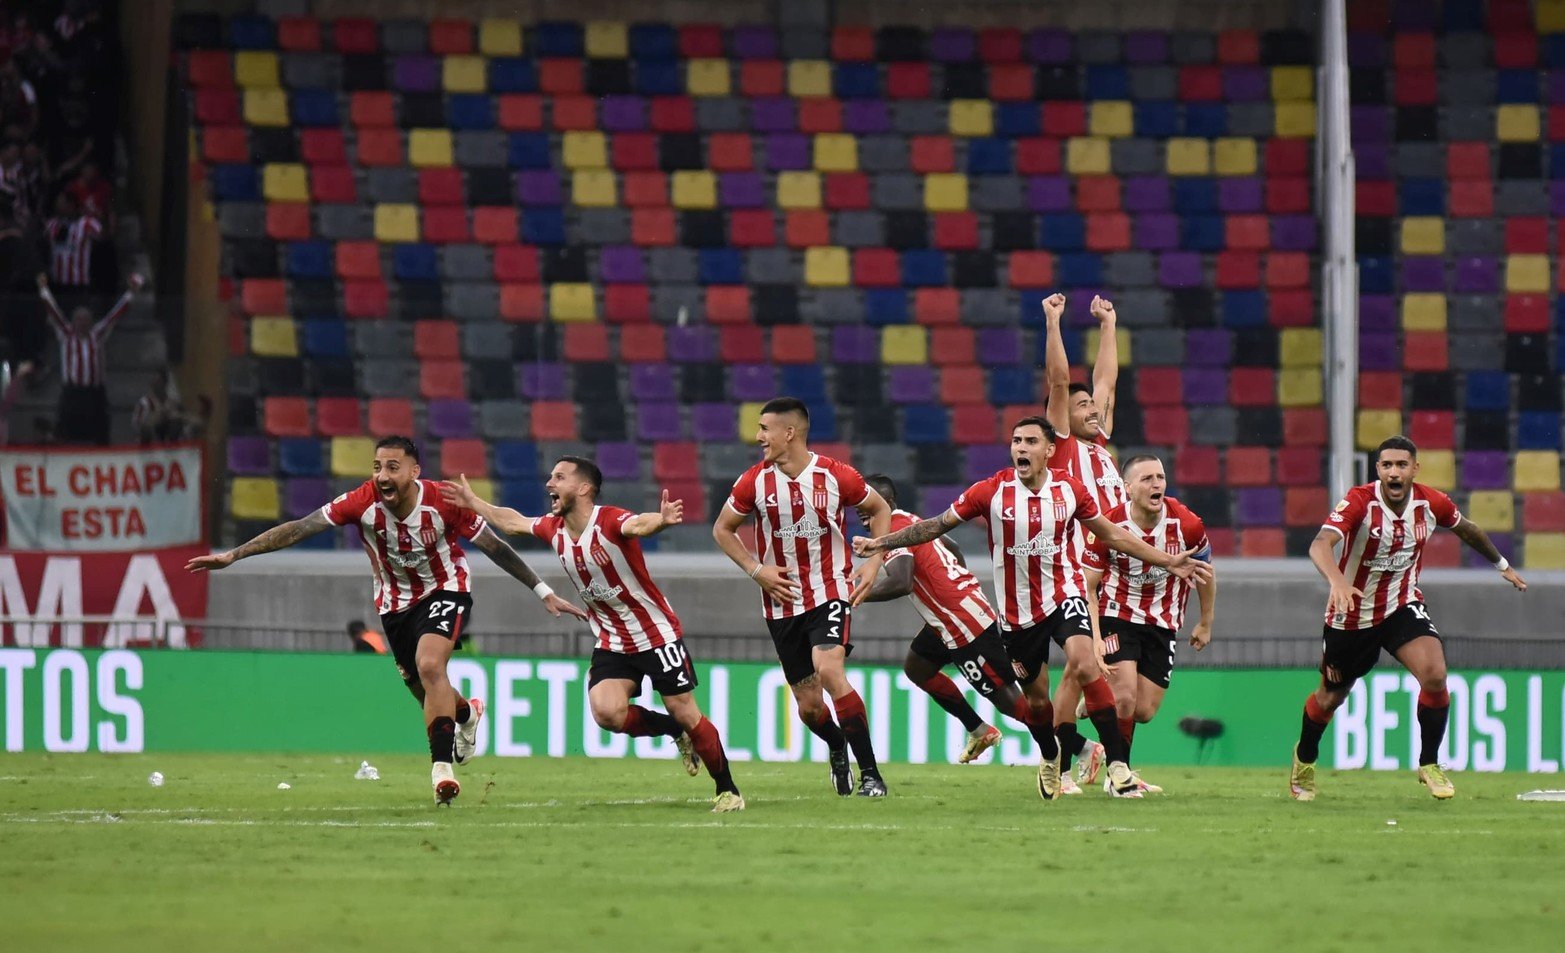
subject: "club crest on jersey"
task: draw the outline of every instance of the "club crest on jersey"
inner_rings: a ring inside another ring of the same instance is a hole
[[[792,524],[781,527],[774,531],[774,536],[780,539],[791,540],[803,539],[808,540],[815,540],[825,535],[827,531],[819,522],[813,513],[808,513]]]
[[[604,547],[595,543],[591,549],[591,555],[594,562],[601,567],[605,567],[610,565],[612,561],[611,557]]]
[[[616,598],[624,591],[623,586],[615,586],[611,587],[602,581],[596,581],[581,591],[584,599],[606,603]]]
[[[439,531],[432,526],[425,526],[420,528],[420,540],[424,546],[428,547],[435,546],[438,542],[441,535]]]
[[[1059,554],[1061,547],[1048,537],[1041,533],[1025,543],[1015,544],[1006,548],[1006,553],[1013,556],[1022,557],[1033,557],[1052,558]]]
[[[1054,521],[1058,523],[1064,522],[1068,517],[1067,503],[1061,499],[1057,499],[1053,501],[1053,507]]]
[[[1108,634],[1103,636],[1103,641],[1105,650],[1105,654],[1116,654],[1119,650],[1119,638],[1117,634]]]
[[[813,492],[813,504],[815,508],[823,510],[827,508],[828,502],[828,493],[823,489]]]

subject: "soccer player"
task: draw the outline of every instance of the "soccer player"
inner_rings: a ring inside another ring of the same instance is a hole
[[[1102,514],[1126,502],[1125,486],[1107,444],[1113,425],[1118,373],[1117,315],[1112,301],[1095,295],[1089,309],[1101,328],[1091,387],[1072,382],[1060,324],[1066,302],[1065,296],[1057,292],[1042,302],[1046,325],[1045,372],[1048,385],[1047,419],[1058,436],[1048,465],[1077,479],[1084,485]],[[1091,784],[1097,779],[1104,759],[1104,746],[1083,736],[1076,725],[1077,709],[1081,698],[1079,674],[1071,670],[1067,661],[1067,671],[1061,679],[1054,698],[1055,730],[1062,747],[1063,791],[1068,794],[1079,794],[1079,784]],[[1079,552],[1086,544],[1078,524],[1074,540]],[[1068,772],[1073,758],[1081,757],[1074,777]]]
[[[437,482],[421,479],[418,450],[409,438],[390,435],[377,442],[371,478],[306,517],[276,526],[234,549],[189,560],[188,571],[219,570],[249,556],[284,549],[332,527],[353,524],[358,527],[374,573],[376,606],[399,673],[423,708],[432,762],[432,782],[437,805],[449,805],[461,792],[452,764],[462,765],[472,756],[484,707],[481,699],[464,700],[447,677],[447,663],[472,607],[470,570],[459,540],[469,540],[503,570],[534,591],[554,617],[564,613],[586,619],[586,613],[553,593],[510,546],[498,537],[474,511],[444,502]]]
[[[1449,706],[1443,645],[1417,586],[1423,546],[1436,527],[1449,528],[1468,546],[1483,555],[1516,590],[1526,592],[1526,583],[1496,548],[1482,528],[1462,516],[1449,496],[1415,481],[1419,468],[1416,445],[1400,434],[1383,440],[1375,454],[1376,481],[1352,488],[1336,506],[1309,549],[1310,558],[1330,587],[1325,617],[1320,685],[1306,700],[1299,741],[1295,749],[1289,791],[1294,800],[1312,801],[1316,794],[1315,768],[1320,740],[1335,710],[1346,700],[1353,682],[1371,672],[1382,649],[1397,659],[1420,683],[1416,714],[1422,740],[1417,777],[1438,800],[1454,797],[1454,786],[1437,761],[1447,725]],[[1339,541],[1343,547],[1339,558],[1332,553]]]
[[[969,738],[959,761],[968,764],[1001,740],[1000,732],[981,718],[941,669],[953,664],[984,698],[1027,728],[1042,748],[1052,733],[1052,723],[1036,721],[1032,707],[1019,688],[1015,673],[1001,638],[996,614],[983,594],[980,582],[968,569],[957,545],[947,538],[892,551],[887,555],[883,573],[864,600],[869,602],[888,601],[909,595],[926,624],[913,639],[904,663],[904,674],[966,728]],[[873,474],[864,479],[892,508],[891,528],[893,532],[918,523],[917,515],[898,509],[896,484],[885,474]]]
[[[890,532],[890,508],[852,466],[811,452],[808,447],[809,414],[805,403],[793,397],[778,397],[763,405],[756,436],[763,458],[738,478],[712,529],[715,542],[762,590],[762,610],[779,659],[796,700],[801,721],[828,745],[831,781],[838,795],[854,794],[846,748],[851,747],[860,769],[859,797],[883,797],[888,793],[873,751],[863,700],[845,677],[852,609],[870,590],[885,558],[877,554],[854,569],[844,524],[844,508],[857,506],[877,536]],[[751,515],[755,517],[757,554],[752,554],[737,532]],[[822,690],[829,694],[839,720],[835,723],[822,700]]]
[[[1050,641],[1061,647],[1083,687],[1089,713],[1107,751],[1110,792],[1118,797],[1141,797],[1137,782],[1125,761],[1112,691],[1098,666],[1077,551],[1072,543],[1073,523],[1079,522],[1111,548],[1167,570],[1177,576],[1203,582],[1210,578],[1210,567],[1193,559],[1194,549],[1172,554],[1152,547],[1106,520],[1080,481],[1046,466],[1055,438],[1048,422],[1038,417],[1025,417],[1014,424],[1010,451],[1015,465],[969,487],[945,513],[882,537],[854,539],[854,550],[864,556],[929,542],[969,519],[983,519],[987,525],[1006,648],[1039,724],[1054,724],[1047,667]],[[1052,733],[1043,734],[1038,779],[1040,795],[1047,801],[1061,793],[1060,750]]]
[[[472,509],[491,524],[510,535],[530,534],[550,545],[587,608],[587,620],[596,640],[588,675],[588,698],[594,719],[602,729],[637,737],[669,736],[676,741],[687,773],[695,777],[703,762],[716,786],[713,814],[745,810],[745,802],[733,780],[719,733],[701,711],[691,693],[698,685],[693,662],[683,643],[680,620],[649,574],[639,540],[683,522],[683,505],[663,491],[659,511],[640,513],[598,503],[603,478],[598,465],[586,458],[567,454],[555,462],[545,486],[550,502],[550,515],[530,518],[513,509],[497,507],[477,497],[464,476],[441,486],[446,502]],[[669,712],[665,713],[628,703],[641,692],[643,678],[649,678]]]
[[[1087,602],[1100,633],[1094,642],[1110,669],[1109,678],[1128,764],[1136,725],[1150,722],[1160,707],[1170,682],[1178,633],[1183,624],[1191,583],[1122,553],[1111,553],[1103,542],[1092,535],[1083,556]],[[1210,545],[1202,520],[1176,499],[1165,495],[1167,480],[1160,459],[1144,454],[1131,457],[1122,467],[1130,499],[1105,513],[1105,519],[1157,549],[1170,553],[1194,549],[1195,559],[1210,562]],[[1216,596],[1216,577],[1194,586],[1200,601],[1200,620],[1191,633],[1190,644],[1199,652],[1209,643]],[[1142,783],[1143,792],[1158,793],[1162,789]]]

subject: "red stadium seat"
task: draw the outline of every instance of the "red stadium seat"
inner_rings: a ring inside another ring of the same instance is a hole
[[[612,324],[633,326],[652,321],[650,289],[646,285],[612,284],[604,286],[603,296],[604,300],[603,313],[605,321]]]
[[[1532,333],[1548,333],[1551,321],[1548,296],[1537,294],[1514,294],[1507,296],[1504,309],[1504,330],[1509,334]]]
[[[272,202],[267,204],[266,215],[266,232],[268,237],[280,241],[296,240],[301,241],[313,237],[311,222],[310,205],[303,203]]]
[[[986,381],[983,369],[973,365],[945,366],[939,372],[940,389],[939,394],[941,402],[948,407],[983,399],[986,392]]]
[[[192,50],[188,55],[186,65],[189,84],[198,90],[210,88],[231,89],[235,84],[233,61],[230,53],[225,50]]]
[[[1271,453],[1268,448],[1235,446],[1228,448],[1225,457],[1225,482],[1231,486],[1267,486],[1273,482]]]
[[[404,398],[372,398],[368,403],[367,423],[369,432],[375,434],[409,434],[414,432],[414,416],[411,401]]]
[[[493,249],[493,267],[495,279],[500,282],[525,283],[537,283],[540,279],[540,269],[536,247],[513,244],[500,244]]]
[[[357,157],[359,165],[367,167],[399,167],[405,165],[401,132],[395,129],[364,128],[359,131],[357,138]]]
[[[930,99],[932,91],[931,71],[928,62],[894,62],[885,65],[885,94],[887,99]]]
[[[610,352],[607,327],[602,324],[571,324],[564,327],[562,350],[562,357],[569,362],[605,362],[610,360]]]
[[[537,61],[538,79],[538,88],[543,94],[555,96],[585,93],[583,64],[581,60],[572,58],[544,58]]]
[[[1015,151],[1015,166],[1018,174],[1033,176],[1061,174],[1063,166],[1061,139],[1052,137],[1047,138],[1041,137],[1024,138],[1016,140]]]
[[[771,328],[771,352],[773,362],[781,364],[817,364],[817,350],[813,328],[801,325],[785,325]]]
[[[418,202],[423,205],[465,205],[462,173],[460,169],[453,167],[420,169],[418,173]]]
[[[1143,412],[1143,433],[1155,435],[1160,445],[1182,446],[1188,444],[1190,434],[1188,413],[1184,407],[1148,407]]]
[[[1226,65],[1241,65],[1258,63],[1260,58],[1260,43],[1259,36],[1255,31],[1246,29],[1227,29],[1218,34],[1217,47],[1217,61]]]
[[[1502,69],[1535,69],[1538,65],[1538,47],[1536,35],[1532,33],[1530,23],[1524,32],[1519,30],[1506,32],[1493,37],[1493,60],[1496,67]]]
[[[840,132],[843,127],[842,107],[840,101],[830,98],[816,97],[798,99],[797,124],[800,133],[812,134]]]
[[[670,208],[638,208],[631,211],[631,232],[633,244],[644,247],[674,246],[676,229],[674,211]]]
[[[824,175],[822,200],[825,207],[834,210],[862,210],[871,208],[871,194],[869,178],[866,174],[858,172],[837,172]]]
[[[240,300],[244,313],[252,315],[276,315],[289,313],[286,284],[280,279],[268,279],[253,278],[244,280],[241,284]]]
[[[1270,139],[1265,142],[1264,151],[1264,173],[1269,177],[1309,177],[1312,142],[1304,139]]]
[[[1131,249],[1131,218],[1123,212],[1105,212],[1088,215],[1086,246],[1089,251],[1103,253],[1125,251]]]
[[[579,439],[575,404],[570,401],[535,401],[531,408],[532,434],[535,440],[572,441]]]
[[[365,128],[378,128],[387,129],[396,127],[397,121],[395,102],[391,93],[382,91],[357,91],[350,94],[349,103],[349,116],[351,124],[361,130]]]
[[[675,132],[696,132],[695,108],[693,99],[687,96],[661,96],[653,98],[649,118],[649,125],[652,130],[662,133]]]
[[[1318,447],[1304,446],[1286,446],[1276,450],[1277,483],[1284,486],[1310,486],[1320,484],[1323,478],[1322,463],[1322,453]]]
[[[439,319],[427,319],[414,322],[414,354],[421,360],[440,359],[455,360],[461,357],[459,329],[455,321]]]
[[[987,27],[980,30],[978,41],[978,56],[984,63],[1013,63],[1021,61],[1023,57],[1023,38],[1020,29],[1003,27]]]
[[[482,244],[501,246],[509,245],[517,240],[519,233],[518,219],[516,208],[507,206],[474,207],[472,217],[472,238]]]
[[[1403,396],[1402,375],[1393,371],[1360,371],[1358,379],[1358,406],[1368,408],[1400,409],[1403,404]]]
[[[1218,253],[1216,258],[1215,279],[1217,288],[1224,290],[1252,289],[1260,287],[1260,256],[1256,252],[1230,250]]]
[[[708,142],[709,167],[714,171],[748,171],[754,169],[754,145],[751,137],[748,133],[725,132],[710,134]],[[653,160],[655,164],[655,143],[653,149]],[[615,136],[615,142],[619,140],[622,136]]]
[[[926,326],[954,325],[960,323],[960,293],[955,288],[919,288],[913,292],[913,316],[916,323]]]
[[[338,277],[345,279],[381,279],[382,275],[379,243],[371,240],[362,241],[342,241],[337,244],[335,250],[335,270]]]
[[[1408,428],[1408,437],[1418,446],[1428,449],[1455,449],[1455,413],[1450,411],[1416,410],[1411,412]]]
[[[309,172],[312,202],[329,204],[354,204],[357,200],[355,176],[352,169],[346,166],[320,165],[311,168]]]
[[[977,214],[971,211],[935,213],[932,217],[933,247],[943,250],[977,250],[980,246],[980,226]]]
[[[1274,251],[1267,256],[1265,284],[1268,289],[1295,289],[1308,287],[1310,282],[1310,257],[1304,252],[1282,252]]]
[[[216,125],[236,125],[242,123],[242,112],[238,92],[231,88],[209,88],[195,91],[195,103],[194,110],[197,121],[205,126]]]
[[[1277,405],[1277,396],[1274,368],[1243,367],[1232,367],[1229,377],[1229,402],[1234,407],[1271,407]]]
[[[594,97],[583,95],[564,95],[553,98],[550,104],[552,127],[558,131],[588,131],[597,129],[599,125],[597,103]]]
[[[1356,184],[1356,214],[1361,217],[1391,217],[1397,213],[1397,199],[1395,183],[1388,180],[1359,180]],[[1452,182],[1453,190],[1460,183]]]
[[[1321,486],[1289,486],[1284,493],[1284,526],[1295,528],[1304,528],[1321,525],[1329,514],[1331,505],[1326,489]]]
[[[1400,69],[1433,69],[1436,65],[1436,46],[1434,34],[1425,32],[1400,33],[1393,38],[1392,58],[1394,65]]]
[[[1178,448],[1174,460],[1173,480],[1179,488],[1189,486],[1194,487],[1215,486],[1221,483],[1220,461],[1217,447],[1191,445]]]
[[[377,279],[346,280],[342,284],[344,312],[347,316],[357,318],[383,318],[389,315],[389,293],[385,281]]]
[[[1077,210],[1084,213],[1119,211],[1121,207],[1121,183],[1117,176],[1110,175],[1083,175],[1075,179],[1075,202]],[[1092,229],[1089,221],[1088,236],[1090,242]]]
[[[696,443],[679,441],[654,444],[652,462],[652,474],[657,481],[692,481],[700,478],[700,465]]]
[[[1505,249],[1508,254],[1549,254],[1550,248],[1549,219],[1541,217],[1514,217],[1505,220]]]
[[[1008,271],[1008,283],[1010,287],[1020,289],[1046,289],[1051,287],[1055,280],[1053,255],[1046,251],[1016,251],[1009,254]]]
[[[321,397],[316,402],[316,420],[319,433],[326,436],[356,436],[364,433],[359,399],[355,397]]]
[[[436,55],[458,55],[471,53],[473,49],[473,31],[470,21],[455,19],[433,19],[428,26],[428,37],[429,51]]]
[[[632,171],[621,174],[622,190],[622,203],[625,207],[635,209],[652,208],[669,208],[669,197],[668,178],[665,172],[657,171]]]
[[[241,164],[249,162],[249,151],[247,131],[246,127],[239,125],[229,126],[210,126],[203,129],[201,134],[202,156],[205,161],[212,164]]]
[[[376,20],[365,18],[341,18],[333,21],[332,32],[333,45],[340,53],[373,53],[379,50],[378,29]]]
[[[1427,568],[1460,568],[1462,559],[1462,545],[1460,539],[1453,534],[1440,532],[1431,534],[1427,539],[1423,551],[1423,563]]]
[[[1432,106],[1438,104],[1439,94],[1439,86],[1438,73],[1433,69],[1418,69],[1397,70],[1394,82],[1394,103],[1398,106]]]
[[[1273,327],[1299,327],[1314,326],[1317,322],[1313,292],[1308,288],[1272,291],[1269,296],[1269,308],[1268,321]]]
[[[751,98],[764,97],[776,97],[786,95],[786,69],[784,64],[777,60],[746,60],[741,62],[737,80],[739,93],[743,96]]]
[[[852,446],[846,442],[824,442],[813,445],[812,449],[820,455],[845,463],[852,464],[853,460]]]
[[[1403,347],[1404,369],[1411,371],[1443,371],[1449,369],[1448,346],[1448,336],[1443,332],[1406,332],[1403,337]]]
[[[971,328],[959,326],[939,326],[931,329],[929,351],[931,364],[942,368],[976,364],[976,343],[974,333]]]
[[[1523,523],[1530,532],[1558,532],[1565,531],[1565,493],[1556,492],[1535,492],[1522,495],[1523,507]]]
[[[315,167],[327,166],[334,167],[346,167],[348,160],[345,138],[341,129],[335,128],[306,128],[299,131],[300,151],[301,159],[308,165]]]
[[[1266,209],[1271,214],[1301,214],[1311,211],[1311,200],[1310,179],[1302,177],[1271,177],[1266,180],[1265,193]]]
[[[631,324],[622,329],[620,337],[619,359],[624,362],[643,363],[660,363],[665,361],[667,357],[665,332],[661,325],[653,324]]]
[[[489,462],[488,453],[484,441],[472,438],[450,438],[443,441],[440,446],[439,459],[443,476],[450,477],[461,474],[471,477],[486,477],[489,473]]]
[[[541,131],[543,127],[543,99],[537,94],[503,94],[498,98],[497,121],[499,128],[509,131]]]
[[[951,440],[958,445],[989,445],[999,441],[999,424],[996,409],[988,403],[962,403],[951,407]]]
[[[467,218],[467,209],[462,206],[439,206],[423,208],[421,216],[422,223],[421,232],[424,241],[436,244],[464,243],[470,241],[471,235]]]
[[[275,437],[307,437],[315,434],[310,419],[310,409],[308,399],[300,397],[266,397],[263,406],[263,429],[269,435]]]
[[[1032,99],[1035,94],[1034,70],[1029,64],[1015,63],[1004,63],[990,66],[988,71],[989,83],[989,98],[998,101],[1027,101]]]
[[[459,360],[427,360],[420,362],[420,396],[426,399],[459,398],[466,398],[466,388],[463,371],[463,363]]]
[[[910,139],[910,167],[913,172],[921,174],[952,172],[956,168],[955,145],[953,138],[946,135],[916,135]]]
[[[1208,538],[1211,544],[1214,557],[1231,557],[1238,554],[1237,531],[1227,527],[1208,527]]]
[[[777,243],[776,221],[774,211],[768,207],[756,209],[733,209],[729,215],[730,243],[736,247],[743,248],[774,247]]]
[[[852,251],[852,280],[854,285],[861,287],[899,287],[901,283],[900,259],[896,251],[884,248],[862,248]]]
[[[1078,101],[1046,101],[1041,108],[1041,128],[1047,130],[1050,135],[1063,138],[1088,135],[1088,125],[1086,104]]]
[[[1183,392],[1182,373],[1179,368],[1143,367],[1137,369],[1135,376],[1136,402],[1143,407],[1158,406],[1179,406],[1183,404]]]
[[[1468,217],[1487,218],[1493,215],[1494,208],[1492,183],[1487,180],[1456,180],[1449,183],[1448,213],[1454,217]]]
[[[1271,230],[1269,216],[1258,214],[1236,214],[1226,216],[1224,221],[1226,246],[1232,251],[1260,251],[1269,249],[1271,242]]]
[[[719,329],[719,359],[725,364],[759,364],[766,362],[766,345],[764,332],[760,327],[749,325],[723,327]]]
[[[705,296],[706,316],[709,323],[716,324],[731,324],[748,323],[752,322],[750,287],[742,285],[708,286]]]
[[[1224,98],[1222,73],[1219,67],[1207,65],[1188,65],[1180,68],[1178,84],[1178,99],[1185,102],[1213,102],[1220,101]]]
[[[715,24],[687,24],[678,27],[678,43],[680,58],[723,58],[726,54],[723,28]]]
[[[1286,540],[1284,532],[1281,528],[1265,527],[1252,527],[1243,529],[1240,535],[1239,555],[1245,558],[1280,558],[1286,555]]]
[[[868,26],[837,26],[832,30],[831,49],[831,59],[840,62],[875,62],[876,52],[874,31]]]
[[[1489,180],[1491,176],[1491,155],[1489,143],[1484,142],[1450,142],[1447,146],[1447,177],[1454,180]]]
[[[280,17],[277,23],[277,37],[279,50],[293,52],[313,52],[321,49],[321,34],[320,21],[313,17],[301,16]]]
[[[829,213],[820,210],[808,209],[797,209],[786,212],[784,232],[785,243],[791,248],[805,248],[831,245],[831,223]]]

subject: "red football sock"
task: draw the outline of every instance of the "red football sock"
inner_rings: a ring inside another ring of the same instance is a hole
[[[729,791],[739,793],[730,775],[729,764],[718,731],[704,715],[697,725],[689,731],[692,743],[716,786],[717,792]]]

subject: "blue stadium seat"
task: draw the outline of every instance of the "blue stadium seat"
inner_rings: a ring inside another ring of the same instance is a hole
[[[1561,446],[1561,420],[1560,415],[1551,411],[1523,411],[1518,417],[1516,432],[1516,449],[1521,450],[1537,449],[1542,450],[1558,450]]]
[[[988,384],[988,402],[998,406],[1028,404],[1037,399],[1037,388],[1032,367],[998,367],[990,370]]]
[[[501,483],[499,495],[502,505],[515,509],[524,514],[544,514],[549,506],[542,482],[537,478],[521,480],[506,480]]]
[[[628,44],[630,56],[636,60],[649,59],[671,60],[677,57],[677,32],[672,25],[664,23],[643,23],[630,26],[628,33]]]
[[[1086,72],[1086,99],[1091,100],[1130,100],[1129,70],[1120,65],[1089,65]]]
[[[699,253],[699,280],[702,284],[713,285],[739,285],[744,283],[744,259],[740,250],[729,248],[701,249]]]
[[[1537,103],[1539,99],[1539,73],[1534,70],[1503,69],[1498,71],[1496,77],[1496,102],[1501,103]]]
[[[1020,138],[1038,136],[1041,130],[1041,113],[1036,103],[1028,102],[1008,102],[998,104],[994,111],[995,135],[1010,138]]]
[[[214,198],[218,201],[241,202],[257,202],[262,200],[259,171],[255,166],[245,165],[214,165],[209,172]]]
[[[1103,267],[1102,256],[1092,253],[1068,253],[1058,256],[1056,271],[1059,285],[1068,288],[1092,288],[1103,285]]]
[[[1401,214],[1405,216],[1441,216],[1445,214],[1446,181],[1439,179],[1408,178],[1401,180],[1399,188]]]
[[[786,364],[779,367],[780,392],[796,397],[808,403],[822,402],[826,400],[826,388],[823,369],[820,365]]]
[[[670,59],[637,59],[634,65],[634,89],[640,96],[678,95],[684,91],[677,61]]]
[[[289,242],[286,249],[285,270],[287,275],[294,278],[329,279],[333,277],[333,251],[331,242],[321,241]]]
[[[1466,377],[1466,385],[1465,408],[1469,411],[1508,411],[1511,405],[1510,392],[1510,378],[1507,373],[1499,371],[1469,372]]]
[[[278,441],[279,471],[286,476],[307,477],[324,475],[326,471],[326,461],[322,441],[311,438],[286,438]]]
[[[950,416],[946,407],[935,405],[910,405],[903,409],[904,417],[904,441],[909,444],[950,444]]]
[[[843,99],[864,98],[874,98],[880,96],[880,86],[878,68],[875,63],[838,63],[835,67],[833,87],[836,96]]]
[[[437,255],[434,246],[420,243],[394,245],[392,255],[393,273],[399,281],[435,281],[439,279]]]
[[[229,19],[229,37],[231,45],[237,50],[271,50],[276,48],[276,36],[273,21],[267,17],[250,15],[239,15]]]
[[[1086,223],[1084,216],[1076,213],[1060,213],[1040,215],[1040,248],[1060,252],[1079,251],[1085,247]]]
[[[968,143],[967,170],[969,175],[999,175],[1008,174],[1012,171],[1011,150],[1010,143],[1004,139],[994,138],[973,139]]]
[[[914,287],[938,287],[948,284],[948,274],[945,254],[937,250],[917,249],[901,252],[901,278],[903,286]]]
[[[584,32],[580,23],[557,21],[537,23],[532,35],[532,52],[536,57],[581,58],[584,54]]]
[[[530,442],[514,441],[499,441],[492,445],[492,465],[495,475],[503,480],[527,480],[535,478],[539,475],[536,445]]]
[[[1362,257],[1358,258],[1359,272],[1359,289],[1361,294],[1392,294],[1395,290],[1394,266],[1391,259],[1383,257]]]
[[[548,135],[543,133],[512,133],[508,143],[508,164],[511,168],[528,169],[547,169],[551,167],[551,159]]]
[[[449,97],[447,111],[449,125],[456,130],[480,130],[494,128],[494,111],[491,98],[483,94],[454,94]]]
[[[1219,212],[1217,183],[1212,178],[1196,177],[1180,177],[1172,180],[1172,204],[1174,211],[1183,215]]]
[[[838,440],[838,428],[835,403],[824,398],[816,400],[801,397],[805,402],[809,411],[811,439],[826,442]]]
[[[292,121],[298,126],[329,127],[339,126],[341,122],[339,115],[337,97],[333,91],[324,89],[298,89],[293,91],[290,97]]]
[[[1151,101],[1134,104],[1134,131],[1138,137],[1160,139],[1170,138],[1178,135],[1179,119],[1178,107],[1175,103],[1164,101]]]
[[[565,245],[566,237],[564,211],[558,207],[533,207],[526,210],[523,217],[522,236],[524,242],[536,245]]]
[[[303,346],[306,354],[315,358],[348,358],[350,351],[346,322],[333,317],[311,317],[303,322]]]
[[[489,89],[496,93],[530,93],[538,91],[538,77],[536,67],[532,60],[518,57],[498,57],[489,60]]]
[[[1261,327],[1267,323],[1267,302],[1264,292],[1257,290],[1223,292],[1221,302],[1222,324],[1229,328]]]
[[[865,320],[867,324],[878,326],[909,323],[911,317],[911,310],[907,293],[901,289],[889,288],[877,288],[864,291]]]
[[[1193,102],[1184,104],[1184,112],[1183,135],[1200,138],[1214,138],[1228,135],[1228,115],[1227,106],[1221,103]]]
[[[1225,226],[1224,217],[1217,215],[1190,215],[1180,219],[1181,247],[1187,250],[1210,252],[1221,251],[1226,247]]]

